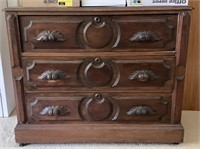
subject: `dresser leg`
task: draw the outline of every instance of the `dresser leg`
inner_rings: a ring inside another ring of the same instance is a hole
[[[175,145],[179,145],[181,143],[172,143]]]
[[[20,142],[19,147],[23,147],[29,144],[25,143],[21,143]]]

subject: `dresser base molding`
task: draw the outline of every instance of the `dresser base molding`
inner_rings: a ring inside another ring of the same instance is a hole
[[[108,143],[112,142],[119,143],[150,143],[179,143],[183,142],[184,129],[181,124],[122,124],[85,124],[81,123],[79,124],[36,124],[38,125],[31,124],[25,125],[27,124],[18,124],[15,129],[16,142],[23,144],[36,143]]]

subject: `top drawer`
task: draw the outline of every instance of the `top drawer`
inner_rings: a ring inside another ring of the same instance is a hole
[[[118,16],[112,15],[114,16],[20,16],[19,20],[20,22],[20,27],[22,47],[23,52],[29,51],[34,52],[61,52],[65,51],[69,52],[92,51],[171,51],[175,49],[177,25],[177,15],[142,15]]]

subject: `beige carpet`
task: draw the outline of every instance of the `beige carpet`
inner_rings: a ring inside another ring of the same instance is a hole
[[[200,122],[200,112],[188,111],[184,111],[183,114],[182,119],[182,123],[185,129],[185,134],[184,143],[182,143],[178,145],[174,145],[170,144],[171,145],[165,144],[31,144],[24,147],[22,148],[26,148],[47,149],[52,149],[50,148],[59,149],[110,149],[155,149],[200,149],[200,128],[199,130]],[[18,144],[16,142],[15,144],[14,132],[14,128],[17,122],[15,113],[14,112],[10,118],[0,118],[0,149],[9,148],[19,148]]]

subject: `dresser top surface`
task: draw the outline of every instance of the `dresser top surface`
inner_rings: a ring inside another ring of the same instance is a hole
[[[51,7],[51,10],[48,6],[48,8],[36,7],[18,7],[8,8],[4,9],[4,11],[9,12],[39,12],[60,12],[74,12],[78,13],[85,12],[91,12],[89,13],[96,12],[114,12],[118,13],[123,12],[131,12],[135,13],[150,12],[171,12],[184,11],[188,11],[192,10],[192,7],[190,6],[165,6],[161,7],[78,7],[70,8],[58,7],[60,8],[55,7]]]

